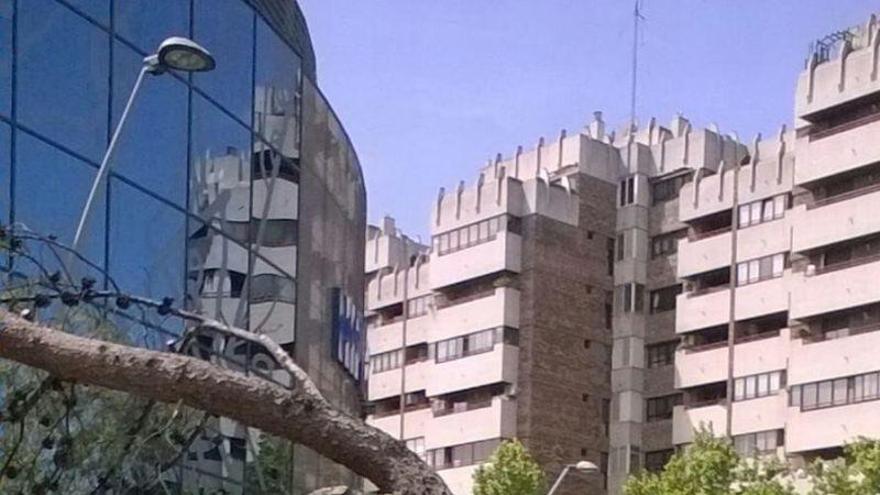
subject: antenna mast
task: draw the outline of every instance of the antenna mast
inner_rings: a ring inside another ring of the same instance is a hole
[[[644,19],[640,11],[641,0],[634,0],[633,21],[633,34],[632,55],[631,78],[630,111],[630,132],[634,134],[636,126],[636,111],[637,89],[638,55],[638,38],[640,21]]]

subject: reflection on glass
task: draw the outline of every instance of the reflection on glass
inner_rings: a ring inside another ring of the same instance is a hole
[[[240,0],[194,0],[194,39],[212,53],[218,63],[213,71],[194,74],[194,83],[245,123],[250,124],[252,96],[253,46],[253,34],[254,13]]]
[[[55,235],[62,244],[70,245],[82,210],[94,179],[97,169],[19,130],[16,136],[16,181],[15,186],[16,208],[16,222],[44,236]],[[94,202],[89,224],[87,223],[80,252],[94,263],[104,266],[104,225],[106,198],[102,189]]]
[[[114,0],[114,29],[115,33],[138,47],[143,53],[148,54],[154,53],[161,41],[170,36],[188,36],[189,22],[189,2],[182,0]]]
[[[300,89],[300,59],[274,32],[261,18],[257,24],[256,43],[256,81],[254,111],[254,128],[266,142],[286,157],[299,158],[299,129],[301,98]],[[262,142],[255,145],[258,151],[262,149]]]
[[[237,226],[249,222],[251,217],[250,208],[250,133],[199,95],[193,96],[190,186],[190,212],[204,219],[204,223],[190,220],[188,258],[188,302],[192,307],[222,321],[242,327],[247,324],[246,305],[240,297],[232,297],[224,288],[231,285],[234,274],[247,274],[249,263],[247,249],[240,244],[244,236]],[[206,286],[205,276],[211,277],[209,293],[201,294]],[[224,231],[239,244],[220,234]]]
[[[12,27],[13,5],[11,1],[3,0],[0,3],[0,113],[9,116],[11,113],[11,90],[12,68]]]
[[[185,216],[180,212],[150,197],[114,177],[111,182],[111,203],[110,212],[108,261],[110,274],[123,291],[159,300],[165,297],[173,297],[176,303],[183,301],[185,236]]]
[[[141,88],[117,146],[114,158],[113,171],[132,180],[182,207],[186,205],[187,149],[187,87],[174,77],[149,77]],[[114,94],[113,108],[114,126],[124,107],[141,66],[142,57],[118,41],[115,46],[113,74]]]
[[[18,58],[27,61],[17,67],[17,92],[16,101],[19,121],[71,149],[95,161],[99,161],[107,142],[107,106],[109,43],[107,34],[64,6],[51,0],[27,0],[25,8],[20,9],[18,21]]]

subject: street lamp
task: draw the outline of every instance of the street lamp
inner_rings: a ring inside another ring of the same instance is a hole
[[[580,472],[590,474],[595,473],[599,473],[599,468],[594,463],[583,460],[573,464],[566,465],[554,483],[547,495],[553,495],[565,477],[572,468]]]
[[[199,72],[212,70],[215,66],[214,58],[207,50],[192,40],[181,37],[169,37],[160,44],[155,54],[146,57],[143,61],[142,67],[132,89],[124,110],[117,124],[92,185],[91,190],[82,211],[72,245],[72,251],[77,253],[97,191],[109,172],[109,166],[112,155],[135,98],[142,84],[145,74],[159,75],[165,73],[169,69],[187,72]]]

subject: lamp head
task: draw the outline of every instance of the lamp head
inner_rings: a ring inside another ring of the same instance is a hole
[[[160,44],[156,54],[158,64],[161,66],[181,71],[190,72],[200,72],[209,71],[215,68],[215,61],[210,52],[197,43],[187,38],[174,36],[166,39]]]
[[[586,473],[599,473],[599,468],[593,463],[588,461],[582,460],[575,464],[573,467],[578,471]]]

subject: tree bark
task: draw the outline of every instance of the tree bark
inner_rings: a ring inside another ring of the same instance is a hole
[[[296,367],[295,387],[291,390],[261,378],[224,369],[208,362],[184,355],[154,351],[75,336],[27,321],[0,308],[0,357],[43,370],[63,380],[103,387],[167,403],[182,402],[191,407],[233,419],[249,426],[305,446],[371,480],[383,492],[402,494],[449,495],[449,490],[437,474],[401,442],[373,427],[336,409],[323,398],[301,369]],[[285,368],[292,366],[292,361],[285,364]]]

